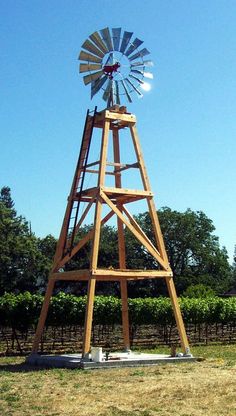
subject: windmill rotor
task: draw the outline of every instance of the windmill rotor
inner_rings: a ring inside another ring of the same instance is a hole
[[[78,58],[81,62],[79,68],[79,72],[83,74],[83,80],[85,85],[90,85],[91,89],[91,99],[98,93],[102,91],[102,99],[107,102],[107,107],[114,104],[120,104],[124,97],[129,102],[133,102],[133,94],[139,98],[143,97],[143,91],[150,89],[150,84],[144,79],[152,79],[153,75],[150,70],[154,63],[150,60],[146,60],[146,56],[151,53],[143,45],[143,41],[133,36],[133,32],[124,31],[120,28],[114,28],[110,29],[107,27],[91,34],[82,45],[82,49]]]

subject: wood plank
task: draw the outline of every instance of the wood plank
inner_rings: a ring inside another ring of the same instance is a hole
[[[171,271],[157,270],[143,270],[121,269],[102,269],[98,268],[100,269],[92,270],[92,275],[97,277],[95,278],[97,279],[103,276],[108,276],[111,278],[115,277],[120,278],[140,278],[138,277],[147,278],[165,277],[169,277],[173,276]]]
[[[124,350],[130,350],[129,320],[128,309],[128,301],[127,280],[123,279],[120,282],[121,297],[122,305],[122,326],[124,346]],[[118,240],[119,262],[119,268],[126,268],[126,255],[125,244],[124,227],[123,223],[117,215]],[[113,147],[114,161],[116,164],[120,164],[120,154],[119,131],[114,129],[113,134]],[[116,166],[114,171],[115,175],[115,184],[116,188],[121,188],[122,184],[121,179],[121,175],[118,169],[120,170],[120,167]],[[118,202],[116,207],[120,210],[121,214],[123,210],[123,205]]]
[[[82,358],[89,358],[89,357],[91,338],[92,323],[93,315],[94,300],[95,292],[96,281],[94,278],[90,278],[88,282],[87,301],[85,318],[84,331],[83,345],[82,352]]]
[[[110,112],[108,109],[105,113],[105,118],[111,120],[119,120],[127,122],[132,124],[136,122],[136,118],[135,115],[131,114],[125,114]]]
[[[94,300],[96,281],[94,277],[90,277],[88,283],[88,290],[86,310],[85,317],[84,332],[83,347],[82,355],[84,358],[89,356],[91,337],[92,324],[93,312]],[[90,266],[93,270],[97,268],[98,255],[100,238],[101,226],[102,202],[100,197],[97,199],[95,211],[94,222],[94,226],[93,241],[92,245]],[[106,120],[104,123],[102,138],[100,157],[99,173],[97,186],[98,188],[104,185],[105,178],[106,162],[108,147],[108,143],[109,131],[110,123]]]
[[[107,187],[101,187],[101,190],[105,192],[105,193],[109,195],[112,194],[128,195],[133,196],[131,195],[137,196],[153,197],[153,193],[151,191],[132,189],[123,188]]]
[[[175,318],[180,338],[181,344],[182,349],[184,353],[188,354],[190,352],[188,340],[186,333],[184,324],[176,292],[174,282],[172,277],[168,278],[166,278],[166,281],[169,294],[171,300]]]

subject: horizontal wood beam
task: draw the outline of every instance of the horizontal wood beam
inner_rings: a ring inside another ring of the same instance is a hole
[[[99,269],[93,270],[85,269],[83,270],[77,270],[65,272],[59,272],[51,273],[50,278],[56,281],[88,281],[90,277],[94,278],[98,281],[110,281],[133,280],[138,280],[159,278],[172,277],[172,273],[164,271],[156,270],[146,270],[114,269]]]
[[[132,195],[136,196],[140,196],[151,197],[154,195],[151,191],[140,190],[134,189],[121,188],[109,187],[101,187],[100,190],[109,195],[112,194],[128,195],[132,196]]]
[[[94,269],[96,270],[92,270],[92,275],[97,277],[95,278],[106,276],[112,277],[116,277],[120,279],[125,278],[135,279],[136,278],[146,278],[167,277],[172,277],[173,273],[169,271],[159,270],[145,270],[119,269]]]

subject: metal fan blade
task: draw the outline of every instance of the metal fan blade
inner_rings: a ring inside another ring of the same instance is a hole
[[[119,51],[120,39],[121,32],[121,28],[112,28],[112,34],[114,50],[117,51]]]
[[[126,49],[133,34],[133,32],[129,32],[125,31],[124,34],[120,49],[120,52],[124,53]]]
[[[133,73],[136,73],[141,75],[146,78],[153,79],[153,74],[149,72],[146,72],[142,70],[135,69],[131,69],[132,74]]]
[[[129,58],[130,62],[131,61],[139,57],[142,57],[151,53],[145,48],[142,49],[142,50],[138,52],[134,55],[133,55],[130,57]]]
[[[105,74],[103,77],[99,78],[91,83],[91,100],[95,94],[99,91],[107,80],[107,76]]]
[[[153,62],[149,60],[145,61],[139,61],[135,63],[133,63],[132,62],[131,67],[136,66],[154,66]]]
[[[105,90],[102,98],[103,98],[104,101],[108,101],[109,97],[110,99],[110,95],[112,92],[112,85],[113,81],[111,80],[110,79]]]
[[[143,84],[144,82],[144,81],[137,77],[131,74],[129,76],[136,80],[139,84]]]
[[[132,100],[128,91],[128,89],[126,85],[126,83],[127,79],[123,79],[125,80],[121,80],[121,82],[123,86],[125,92],[128,100],[131,104]]]
[[[126,80],[131,86],[137,94],[141,97],[143,97],[143,95],[139,89],[138,91],[138,88],[127,78]]]
[[[83,77],[84,83],[86,85],[99,78],[103,75],[103,71],[99,71],[92,74],[89,74]]]
[[[126,56],[128,56],[135,50],[143,43],[143,41],[137,38],[132,43],[128,49],[125,53]]]
[[[139,74],[143,76],[144,75],[144,71],[143,70],[135,69],[131,69],[131,72],[134,73]]]
[[[80,64],[80,67],[79,72],[81,73],[91,71],[95,71],[101,69],[102,69],[102,65],[100,64],[82,64],[84,63]]]
[[[87,40],[83,43],[82,48],[83,48],[87,50],[95,55],[100,57],[103,58],[104,54],[104,53],[99,50],[91,41]]]
[[[102,62],[102,59],[93,55],[90,54],[83,51],[81,51],[79,56],[78,59],[84,61],[99,63]]]
[[[95,44],[104,54],[108,52],[107,46],[106,45],[103,41],[99,33],[97,32],[95,32],[89,36],[90,38]]]
[[[105,43],[108,49],[108,51],[111,51],[113,49],[112,40],[110,34],[109,28],[104,28],[106,29],[103,29],[99,32],[102,34],[103,40]]]
[[[119,106],[120,105],[120,101],[119,90],[119,82],[117,81],[115,81],[115,90],[116,102]]]
[[[145,78],[153,79],[153,74],[149,72],[144,72],[143,75]]]

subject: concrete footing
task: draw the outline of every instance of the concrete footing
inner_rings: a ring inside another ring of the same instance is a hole
[[[26,363],[34,366],[58,368],[67,368],[74,369],[72,368],[87,369],[110,368],[121,367],[130,367],[159,365],[163,365],[169,363],[179,363],[196,361],[198,359],[191,355],[187,356],[182,355],[174,357],[162,354],[155,354],[135,353],[131,352],[127,353],[110,353],[108,357],[103,357],[101,361],[92,361],[91,357],[86,360],[81,359],[81,354],[46,355],[32,354],[26,358]]]

